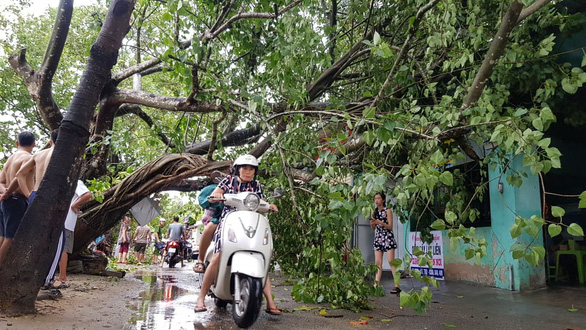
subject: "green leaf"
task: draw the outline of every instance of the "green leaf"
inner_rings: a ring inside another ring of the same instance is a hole
[[[380,42],[380,35],[379,33],[375,31],[374,34],[373,40],[373,44],[376,45]]]
[[[446,211],[445,214],[446,221],[450,224],[455,224],[453,223],[457,220],[457,216],[454,212],[450,211]]]
[[[519,117],[527,113],[529,111],[526,109],[522,108],[518,108],[514,114],[513,116],[515,117]]]
[[[453,176],[451,172],[447,171],[444,171],[439,177],[440,182],[448,186],[453,186]]]
[[[525,257],[525,252],[523,251],[513,251],[512,256],[515,259],[519,259],[523,257],[524,255]]]
[[[552,215],[557,218],[564,216],[565,212],[566,211],[562,208],[557,206],[552,206],[551,212],[552,210]]]
[[[545,248],[541,246],[535,246],[531,248],[539,257],[540,259],[544,259],[545,257]]]
[[[514,238],[519,237],[522,233],[522,227],[516,224],[515,224],[510,227],[510,234],[512,238]]]
[[[575,94],[578,89],[578,87],[572,83],[570,79],[568,78],[564,78],[562,81],[562,88],[566,93],[571,94]]]
[[[455,328],[457,327],[453,324],[449,324],[445,323],[443,325],[446,327],[451,328]]]
[[[372,131],[367,131],[363,133],[363,137],[365,141],[368,145],[372,145],[376,137],[376,133]]]
[[[439,165],[443,164],[444,162],[444,157],[441,151],[439,150],[437,150],[432,154],[431,159],[431,160],[434,164]]]
[[[439,219],[433,222],[430,227],[434,229],[435,230],[444,230],[446,227],[445,222],[443,220]]]
[[[548,227],[548,232],[551,237],[554,237],[558,235],[562,232],[562,228],[560,225],[554,224],[550,224]]]
[[[584,233],[582,227],[576,223],[573,223],[569,225],[567,229],[568,234],[572,235],[573,236],[580,237],[584,236]]]
[[[363,110],[363,117],[366,119],[372,119],[375,117],[375,113],[376,109],[373,107],[368,107]]]
[[[403,261],[400,259],[396,258],[394,259],[390,262],[390,265],[394,266],[392,267],[398,267],[402,265]]]

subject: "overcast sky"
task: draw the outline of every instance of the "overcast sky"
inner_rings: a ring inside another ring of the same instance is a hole
[[[57,7],[59,3],[59,0],[31,0],[32,5],[31,8],[31,12],[34,13],[43,13],[47,7]],[[97,2],[97,0],[74,0],[74,6],[86,5],[91,4]],[[15,0],[13,0],[8,0],[8,2],[11,2]]]

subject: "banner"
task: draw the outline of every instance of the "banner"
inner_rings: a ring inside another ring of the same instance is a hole
[[[149,197],[145,197],[131,208],[130,211],[139,224],[143,226],[147,224],[155,218],[160,215],[161,211],[158,202]]]
[[[432,257],[433,266],[431,269],[426,265],[421,267],[418,263],[418,259],[414,257],[411,262],[410,268],[420,271],[422,275],[432,276],[440,280],[444,280],[444,267],[443,240],[442,231],[431,231],[433,238],[432,243],[422,243],[420,236],[420,232],[409,232],[409,252],[412,254],[414,247],[419,247],[422,251],[426,253],[431,250],[433,258]]]

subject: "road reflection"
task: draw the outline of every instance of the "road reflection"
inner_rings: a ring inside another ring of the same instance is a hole
[[[140,295],[141,299],[136,301],[136,314],[129,322],[137,329],[208,329],[223,328],[212,321],[214,317],[213,313],[195,313],[193,309],[199,292],[198,277],[192,273],[188,275],[184,269],[159,269],[155,268],[134,273],[134,277],[150,285]]]

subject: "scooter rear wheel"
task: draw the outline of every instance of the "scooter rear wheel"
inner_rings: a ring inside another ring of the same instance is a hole
[[[249,328],[256,320],[260,312],[262,301],[262,283],[261,279],[249,277],[249,276],[241,274],[239,279],[240,281],[240,303],[234,303],[232,309],[233,319],[238,326],[242,328]]]

